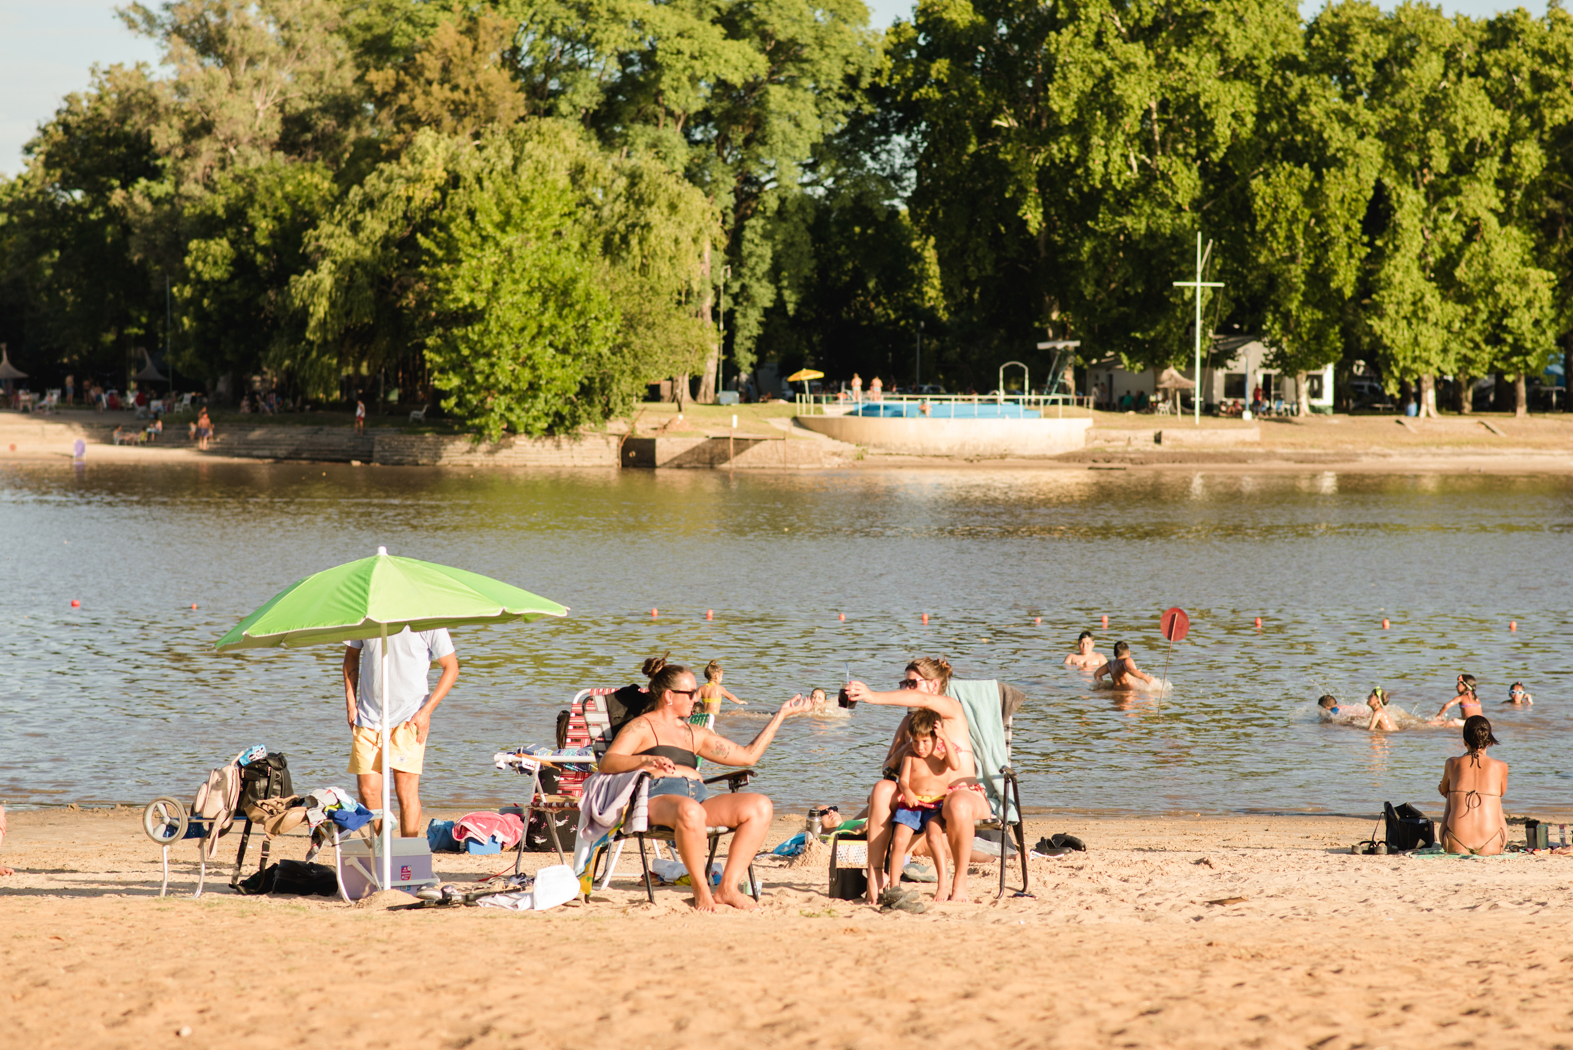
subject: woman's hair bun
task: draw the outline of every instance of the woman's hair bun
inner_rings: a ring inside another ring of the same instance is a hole
[[[944,657],[937,657],[935,662],[942,675],[947,679],[952,675],[953,671],[951,664]]]
[[[670,655],[670,651],[660,656],[654,656],[645,660],[642,665],[642,673],[647,677],[653,677],[661,672],[667,665],[667,660]]]

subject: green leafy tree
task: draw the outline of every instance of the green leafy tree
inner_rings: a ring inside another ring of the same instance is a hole
[[[991,322],[1013,352],[1039,332],[1082,338],[1089,351],[1121,353],[1130,368],[1154,367],[1179,360],[1190,341],[1188,298],[1171,283],[1190,271],[1195,233],[1204,227],[1219,239],[1225,257],[1239,257],[1230,238],[1243,232],[1234,215],[1249,206],[1230,155],[1254,136],[1264,90],[1298,42],[1298,17],[1293,5],[1275,0],[1219,5],[1192,0],[1164,4],[1095,0],[1047,6],[1016,0],[923,0],[911,27],[899,27],[893,40],[895,86],[911,132],[919,141],[913,212],[920,229],[934,238],[951,314]]]
[[[292,282],[292,298],[304,318],[310,357],[299,365],[325,376],[372,367],[409,344],[425,347],[437,386],[449,390],[444,406],[484,434],[561,432],[626,411],[646,382],[674,367],[693,368],[709,341],[691,306],[702,289],[701,252],[716,234],[715,214],[701,194],[651,159],[610,154],[561,121],[536,121],[484,136],[478,144],[421,130],[398,158],[378,166],[307,239],[315,265]]]
[[[521,18],[519,61],[526,92],[546,112],[581,121],[612,148],[652,154],[704,191],[723,220],[721,244],[734,273],[728,287],[732,356],[740,369],[752,368],[754,347],[765,313],[779,301],[791,309],[791,291],[807,261],[789,202],[801,193],[800,174],[816,145],[842,125],[859,101],[859,86],[874,70],[878,55],[862,0],[679,0],[665,4],[644,0],[516,0],[507,7]],[[714,348],[704,366],[701,400],[712,395],[719,355]],[[695,305],[704,323],[711,324],[712,300],[708,293]],[[716,284],[718,263],[710,266],[706,288]]]
[[[0,254],[5,294],[21,321],[21,339],[11,343],[12,356],[35,371],[57,362],[63,369],[90,370],[123,382],[136,345],[156,348],[164,325],[163,282],[135,253],[138,227],[132,196],[162,181],[164,164],[154,144],[153,130],[161,118],[162,102],[145,69],[116,66],[95,70],[89,90],[67,96],[58,112],[27,145],[25,171],[0,185]]]

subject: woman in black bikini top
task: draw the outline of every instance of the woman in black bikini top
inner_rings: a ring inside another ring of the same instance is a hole
[[[769,797],[749,791],[710,795],[696,768],[701,758],[726,766],[748,767],[757,764],[785,718],[810,711],[811,703],[799,694],[778,710],[750,744],[742,746],[690,721],[699,689],[694,676],[686,667],[668,664],[663,657],[646,660],[644,670],[649,677],[650,709],[625,723],[599,763],[600,774],[650,772],[648,817],[651,825],[672,828],[678,852],[690,874],[695,909],[713,912],[720,903],[747,910],[756,906],[737,886],[750,858],[759,851],[774,813]],[[712,895],[705,867],[708,826],[728,827],[735,830],[720,885]],[[686,734],[688,748],[661,741],[682,740]]]

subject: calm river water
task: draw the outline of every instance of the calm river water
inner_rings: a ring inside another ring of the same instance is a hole
[[[0,637],[8,666],[0,690],[0,796],[14,805],[141,802],[161,793],[189,797],[206,771],[256,741],[289,754],[297,789],[349,782],[337,646],[214,655],[211,643],[274,593],[307,573],[389,547],[391,552],[485,572],[572,606],[568,620],[454,631],[464,673],[437,717],[422,794],[438,805],[506,800],[522,785],[489,764],[503,746],[551,741],[555,715],[580,687],[630,682],[643,656],[668,650],[694,664],[722,659],[731,691],[764,707],[851,674],[888,688],[912,654],[946,654],[963,676],[1006,678],[1032,697],[1017,720],[1016,757],[1028,806],[1122,812],[1372,811],[1386,799],[1441,812],[1435,789],[1444,757],[1459,752],[1457,730],[1411,730],[1386,737],[1318,723],[1314,699],[1324,691],[1355,699],[1381,682],[1405,708],[1434,713],[1461,669],[1476,674],[1512,772],[1507,805],[1513,813],[1568,805],[1573,788],[1567,644],[1573,479],[1543,477],[1181,474],[940,470],[774,475],[666,472],[528,474],[334,466],[197,464],[145,467],[0,466],[0,518],[6,585],[0,595]],[[898,712],[859,708],[854,719],[789,721],[763,764],[758,786],[784,805],[857,801],[873,778]],[[1158,612],[1173,604],[1190,610],[1192,635],[1173,651],[1171,699],[1121,704],[1060,663],[1080,629],[1094,628],[1102,650],[1124,638],[1145,670],[1163,672]],[[1538,701],[1531,711],[1499,707],[1513,679],[1522,677]],[[760,725],[758,714],[726,714],[720,731],[746,741]]]

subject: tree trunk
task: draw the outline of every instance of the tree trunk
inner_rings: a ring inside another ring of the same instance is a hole
[[[713,404],[716,399],[721,351],[719,333],[716,333],[711,350],[706,359],[697,401],[703,404]],[[710,243],[706,242],[700,267],[705,290],[700,310],[701,320],[708,331],[712,324],[712,303],[713,287],[710,277],[712,272]]]
[[[1527,383],[1527,377],[1525,373],[1519,372],[1514,380],[1515,418],[1528,418]]]
[[[1473,410],[1472,406],[1474,377],[1459,373],[1455,378],[1455,394],[1456,410],[1461,414],[1472,414]]]
[[[1568,377],[1573,374],[1573,332],[1564,337],[1564,352],[1563,359],[1564,375],[1563,412],[1572,411],[1569,406],[1567,396],[1568,390],[1573,388],[1568,381]]]
[[[1437,417],[1435,390],[1435,376],[1428,374],[1419,377],[1420,393],[1420,400],[1418,416],[1425,418],[1433,418]]]
[[[676,403],[679,413],[683,412],[686,404],[691,400],[690,375],[684,374],[671,377],[672,401]]]
[[[1301,371],[1295,374],[1297,410],[1297,416],[1306,417],[1310,415],[1309,394],[1307,376],[1307,372]]]

